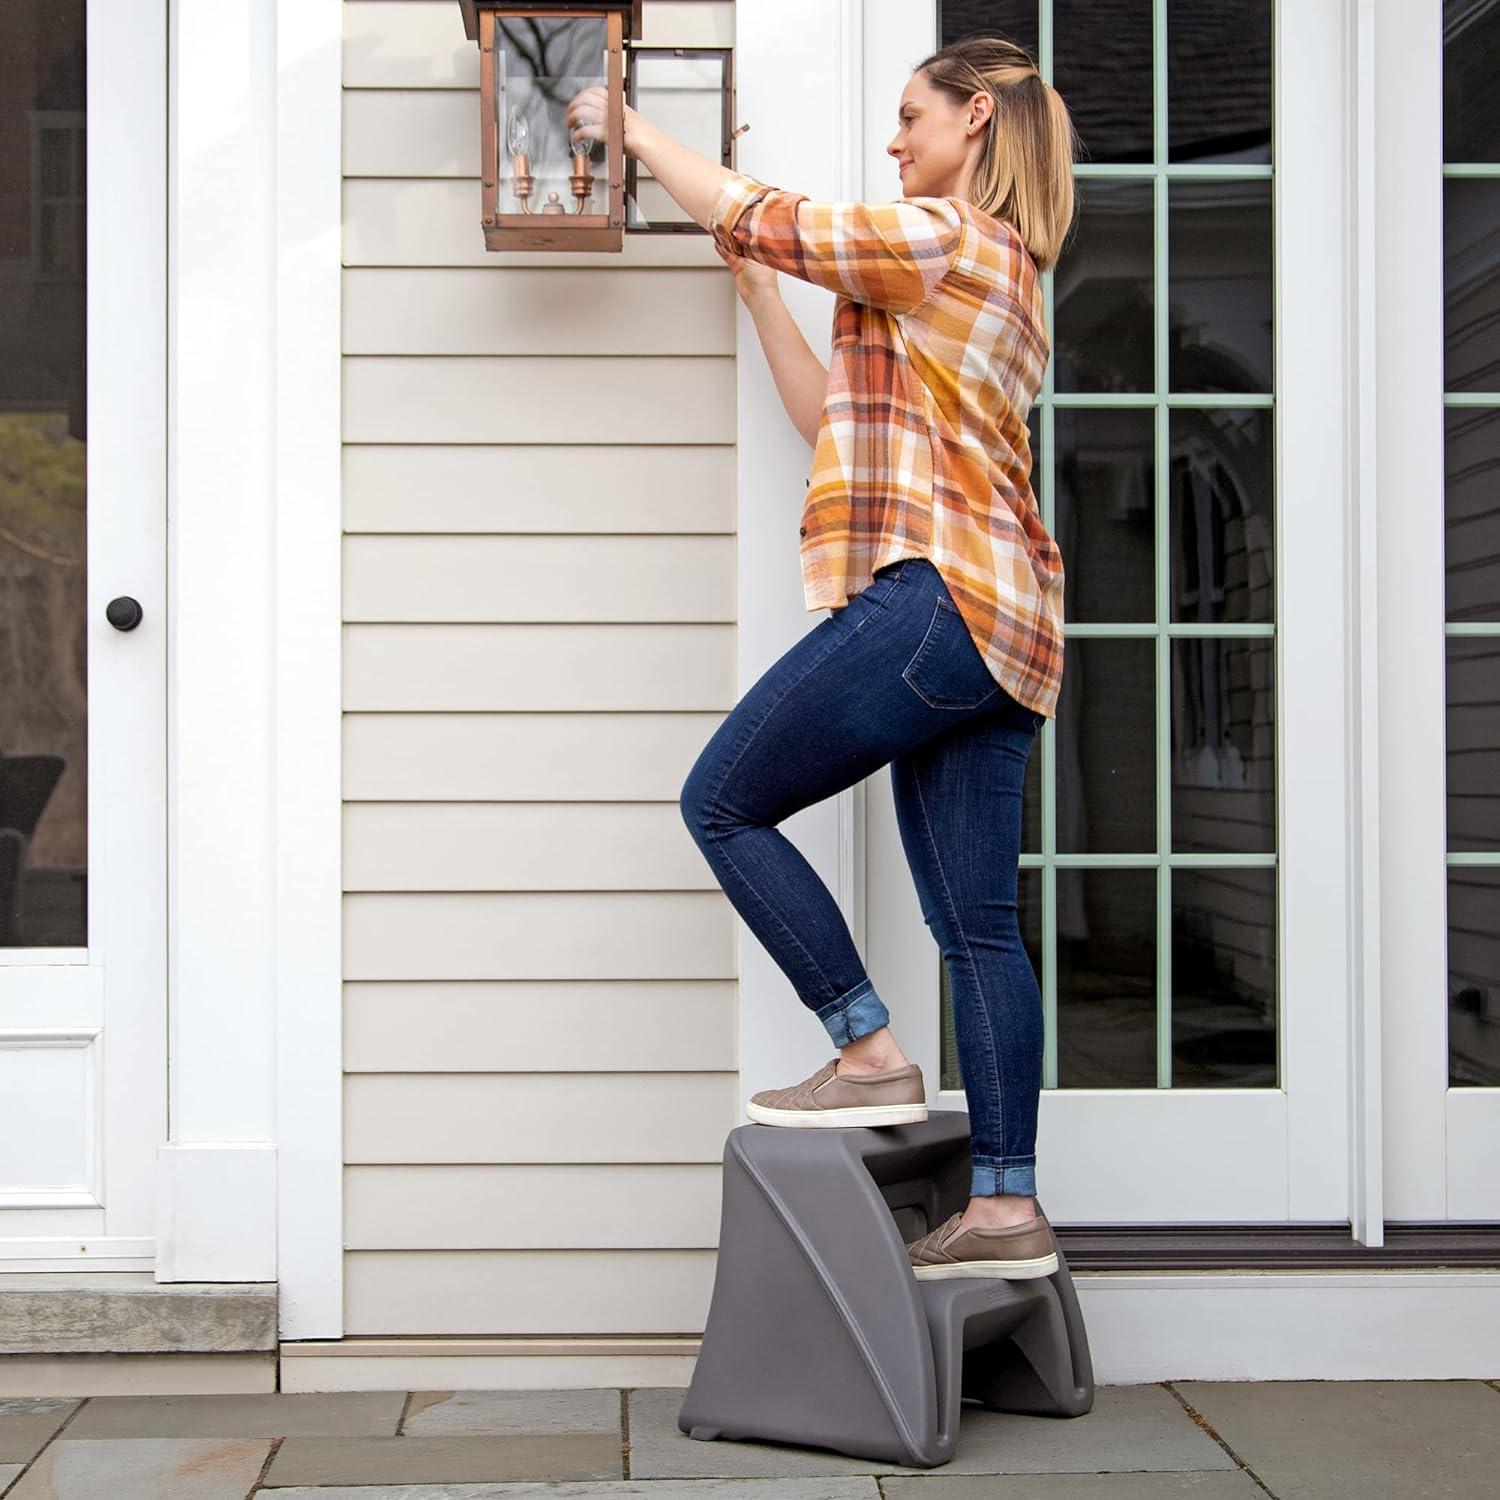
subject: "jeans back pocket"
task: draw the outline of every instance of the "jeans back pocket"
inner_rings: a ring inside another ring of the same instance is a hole
[[[902,671],[902,679],[930,706],[937,708],[968,709],[977,707],[1000,690],[1001,684],[995,679],[970,634],[965,619],[945,593],[936,599],[931,620],[921,643]]]

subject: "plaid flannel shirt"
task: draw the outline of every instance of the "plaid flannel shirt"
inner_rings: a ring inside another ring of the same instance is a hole
[[[721,248],[836,292],[829,377],[802,515],[800,554],[807,609],[842,608],[887,562],[925,555],[939,571],[990,671],[1013,698],[1050,718],[1055,715],[1063,668],[1063,566],[1058,548],[1042,524],[1030,483],[1028,415],[1050,355],[1039,274],[1015,228],[958,198],[912,197],[886,203],[818,202],[737,173],[725,181],[710,211],[710,231]]]

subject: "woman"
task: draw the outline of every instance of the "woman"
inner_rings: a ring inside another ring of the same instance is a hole
[[[840,1051],[800,1084],[755,1094],[746,1107],[754,1121],[792,1127],[900,1124],[927,1118],[922,1071],[903,1054],[833,896],[776,824],[889,764],[898,826],[925,917],[948,966],[972,1138],[970,1199],[965,1209],[907,1247],[916,1276],[1043,1276],[1058,1267],[1050,1230],[1035,1203],[1035,1139],[1043,1038],[1039,985],[1020,937],[1016,901],[1023,781],[1034,736],[1056,709],[1063,668],[1063,563],[1036,510],[1026,420],[1049,354],[1038,271],[1054,267],[1072,221],[1074,132],[1065,105],[1020,48],[992,36],[968,36],[919,63],[899,100],[899,128],[889,144],[905,197],[891,203],[817,203],[728,170],[672,140],[627,107],[623,142],[695,221],[709,228],[754,319],[787,413],[815,449],[799,536],[806,605],[833,611],[777,660],[732,709],[697,759],[682,789],[681,813],[727,895]],[[809,350],[775,290],[778,270],[837,292],[829,370]],[[573,136],[603,136],[605,91],[592,87],[569,104]]]

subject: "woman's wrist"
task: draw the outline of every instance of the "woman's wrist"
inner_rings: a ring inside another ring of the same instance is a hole
[[[625,104],[623,118],[624,126],[623,130],[624,152],[628,157],[638,157],[642,137],[650,126],[633,107]]]

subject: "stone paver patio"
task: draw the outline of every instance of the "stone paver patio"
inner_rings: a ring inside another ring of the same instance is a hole
[[[956,1458],[936,1469],[917,1469],[769,1442],[695,1441],[676,1429],[681,1388],[0,1399],[0,1495],[7,1500],[423,1500],[498,1500],[502,1497],[708,1497],[713,1500],[1150,1500],[1179,1496],[1207,1500],[1376,1500],[1380,1497],[1493,1497],[1500,1493],[1500,1381],[1182,1383],[1099,1388],[1093,1412],[1072,1421],[996,1414],[966,1403]]]

